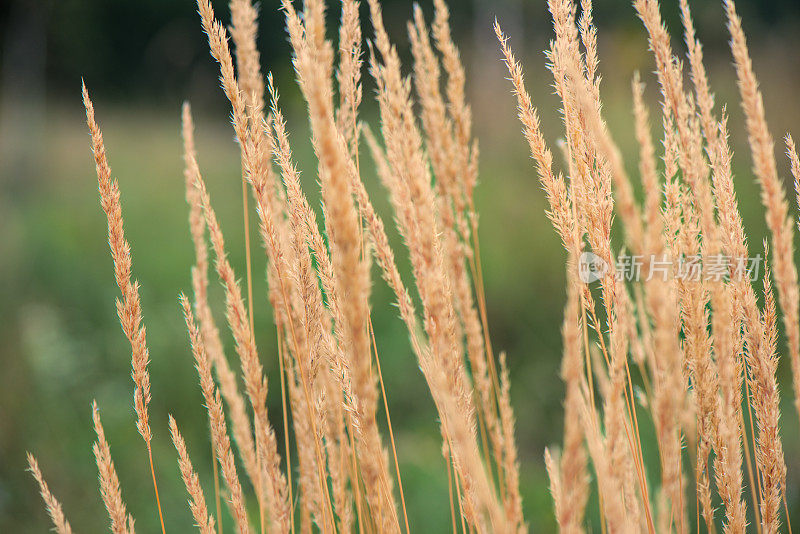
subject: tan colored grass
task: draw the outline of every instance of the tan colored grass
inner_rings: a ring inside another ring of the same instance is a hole
[[[92,140],[92,150],[95,161],[101,205],[107,219],[108,233],[108,241],[114,265],[116,283],[121,293],[121,299],[116,300],[117,314],[124,333],[130,343],[132,351],[132,376],[134,383],[134,406],[137,417],[137,428],[146,445],[160,523],[164,534],[164,523],[153,462],[151,442],[152,436],[149,422],[150,380],[148,369],[149,353],[146,341],[146,330],[142,324],[142,315],[138,281],[131,279],[132,274],[130,246],[124,235],[119,187],[117,181],[111,178],[111,170],[107,160],[102,134],[95,120],[94,109],[85,85],[82,85],[83,100],[86,111],[86,117]]]
[[[581,1],[579,18],[574,0],[549,0],[555,36],[548,54],[566,131],[565,154],[569,183],[555,173],[533,101],[524,88],[522,72],[497,24],[496,29],[518,104],[519,116],[550,205],[549,216],[568,253],[568,301],[565,324],[564,378],[567,386],[564,454],[546,458],[559,523],[563,531],[582,531],[582,506],[568,506],[570,488],[581,488],[583,475],[565,476],[566,458],[581,459],[575,448],[574,424],[577,399],[581,400],[582,431],[597,478],[603,528],[612,532],[633,530],[689,532],[695,519],[688,516],[690,498],[697,501],[697,530],[701,511],[708,531],[715,531],[720,520],[715,514],[715,491],[724,505],[723,531],[744,532],[749,519],[743,492],[745,465],[753,492],[757,530],[778,532],[786,478],[779,424],[779,396],[776,379],[777,315],[769,273],[764,276],[764,309],[758,308],[756,287],[737,267],[750,255],[733,185],[726,109],[718,117],[688,1],[679,0],[693,94],[684,85],[684,65],[674,54],[658,0],[636,0],[633,4],[646,29],[662,97],[663,171],[657,168],[642,84],[637,74],[634,80],[634,113],[645,208],[640,214],[619,152],[600,114],[596,33],[591,24],[591,2]],[[776,253],[772,260],[791,359],[796,369],[797,307],[797,276],[793,260],[793,233],[764,115],[763,104],[747,51],[744,34],[732,1],[724,2],[753,157]],[[605,324],[598,325],[593,295],[597,290],[583,283],[583,300],[604,356],[583,370],[575,347],[580,339],[574,285],[576,253],[589,249],[607,262],[613,276],[615,257],[609,252],[608,172],[614,185],[614,210],[620,216],[630,250],[644,254],[643,278],[623,285],[602,279],[599,290],[605,310]],[[731,262],[718,277],[676,278],[673,264],[668,281],[652,281],[653,259],[667,253],[673,258],[700,256],[706,265],[721,254]],[[653,418],[661,466],[661,487],[652,496],[644,479],[637,410]],[[640,366],[645,393],[639,410],[634,405],[627,361],[629,357]],[[748,436],[741,407],[743,397],[757,424],[751,427],[756,473],[752,476]],[[625,457],[631,457],[641,484],[639,493],[631,493]],[[594,407],[591,377],[597,373],[604,402],[601,411]],[[686,456],[694,464],[694,484],[690,486],[682,468]],[[791,139],[786,140],[793,172],[800,174]],[[628,317],[633,312],[639,318],[634,325]]]
[[[111,455],[110,446],[106,439],[104,429],[101,422],[100,415],[96,402],[92,402],[92,413],[94,428],[97,438],[93,446],[93,450],[99,474],[99,487],[102,499],[110,519],[110,529],[115,534],[134,534],[134,519],[127,513],[126,506],[122,498],[120,483]]]
[[[170,415],[169,420],[170,430],[174,444],[179,456],[179,466],[183,480],[190,498],[190,506],[196,525],[202,534],[216,534],[216,529],[214,519],[209,513],[206,504],[204,495],[200,484],[198,475],[195,472],[187,452],[185,442],[179,431],[174,418]]]
[[[32,454],[28,453],[27,457],[29,469],[39,486],[41,495],[46,507],[48,513],[53,523],[55,531],[59,534],[72,534],[72,529],[63,512],[61,504],[51,492],[42,474],[36,459]]]
[[[131,346],[136,425],[146,445],[161,527],[163,520],[152,454],[153,428],[169,427],[195,525],[202,534],[221,532],[224,500],[238,532],[407,532],[426,527],[409,523],[397,445],[371,312],[373,294],[372,259],[394,295],[414,358],[429,388],[440,426],[454,532],[527,532],[521,493],[520,453],[515,442],[509,365],[504,352],[496,362],[490,336],[474,197],[479,153],[466,94],[466,73],[451,31],[445,0],[434,0],[432,19],[417,5],[407,26],[413,63],[407,71],[385,28],[380,1],[367,0],[373,39],[366,62],[376,86],[380,130],[361,123],[363,41],[359,0],[342,0],[338,44],[329,39],[325,0],[281,1],[299,89],[306,103],[316,165],[304,170],[294,160],[291,137],[272,75],[262,76],[257,44],[258,14],[251,0],[230,0],[231,27],[220,22],[208,0],[197,0],[199,15],[231,114],[240,153],[247,280],[240,283],[228,258],[222,228],[201,174],[189,104],[183,107],[184,179],[195,258],[190,282],[194,298],[179,297],[207,414],[214,459],[216,518],[209,511],[199,478],[174,420],[151,422],[149,361],[138,284],[132,277],[131,248],[124,235],[119,185],[113,178],[87,89],[83,95],[116,281],[121,293],[116,312]],[[546,53],[564,130],[563,165],[555,163],[521,69],[497,20],[494,26],[517,103],[517,112],[548,205],[547,213],[566,251],[567,292],[563,322],[564,444],[544,451],[557,523],[563,533],[581,533],[598,516],[604,532],[688,532],[701,529],[741,534],[751,521],[759,532],[773,534],[785,526],[787,471],[780,426],[780,396],[776,376],[779,357],[779,304],[794,377],[795,402],[800,402],[800,336],[797,271],[793,261],[795,219],[790,214],[742,25],[732,0],[724,2],[755,174],[760,185],[772,251],[762,283],[743,276],[736,263],[750,254],[735,192],[727,109],[717,109],[688,1],[678,0],[688,66],[675,55],[658,0],[634,1],[653,55],[660,96],[660,146],[651,139],[651,115],[640,75],[633,77],[632,118],[638,149],[638,176],[632,174],[604,118],[597,30],[591,0],[547,0],[555,34]],[[279,445],[267,406],[268,382],[255,340],[253,280],[248,197],[252,195],[266,262],[267,294],[276,327],[285,443]],[[92,406],[100,492],[114,533],[134,533],[96,404]],[[410,278],[405,281],[386,229],[370,198],[359,158],[365,141],[409,256]],[[208,297],[210,248],[225,295],[225,317],[234,339],[240,369],[230,367]],[[681,278],[678,263],[659,272],[659,260],[700,257],[706,267],[720,254],[732,259],[717,277]],[[72,530],[31,455],[28,462],[56,530],[62,534]],[[592,252],[609,267],[595,286],[577,276],[583,252]],[[642,256],[641,279],[627,280],[618,255],[628,251]],[[322,219],[312,209],[301,171],[315,178],[321,189]],[[786,136],[787,153],[800,207],[800,164],[792,138]],[[619,217],[625,245],[619,251],[612,221]],[[241,482],[232,441],[250,485]]]
[[[208,250],[206,240],[206,225],[199,193],[195,185],[200,172],[197,165],[192,118],[189,104],[185,103],[183,109],[183,126],[186,191],[187,202],[190,207],[190,229],[195,250],[195,264],[192,269],[192,284],[194,295],[194,307],[200,327],[206,352],[215,367],[221,393],[227,404],[233,428],[233,435],[239,450],[247,474],[254,486],[258,489],[259,479],[258,468],[250,421],[247,415],[245,402],[238,388],[235,374],[231,369],[224,351],[220,335],[208,301]]]
[[[231,448],[221,398],[213,379],[211,372],[211,364],[202,343],[199,330],[196,324],[188,300],[182,295],[180,301],[188,331],[192,350],[208,415],[212,443],[215,450],[217,460],[221,466],[223,478],[230,494],[230,508],[232,509],[235,523],[240,534],[246,534],[250,532],[250,528],[242,488],[239,481],[234,458]]]
[[[783,186],[778,176],[773,140],[766,123],[764,105],[747,47],[745,34],[733,0],[725,0],[728,28],[731,35],[731,49],[734,60],[753,162],[753,170],[761,187],[761,198],[766,210],[766,221],[771,234],[771,241],[774,252],[773,268],[780,305],[783,312],[783,321],[789,349],[795,395],[795,407],[800,413],[800,316],[800,294],[797,271],[794,261],[794,225],[788,214],[788,207]]]

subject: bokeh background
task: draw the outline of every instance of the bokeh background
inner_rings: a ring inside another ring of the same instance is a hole
[[[193,260],[184,198],[179,117],[181,103],[188,98],[195,112],[200,163],[222,223],[235,269],[244,274],[239,157],[229,122],[229,112],[191,0],[6,0],[0,4],[0,532],[45,532],[50,526],[32,478],[25,472],[25,450],[33,451],[77,532],[102,532],[108,523],[97,489],[89,402],[98,399],[129,508],[141,532],[155,532],[157,520],[143,446],[133,423],[129,347],[117,324],[113,300],[117,296],[80,97],[81,76],[91,91],[115,176],[119,178],[128,239],[132,244],[135,277],[139,278],[152,360],[154,451],[168,532],[190,532],[191,521],[166,424],[167,412],[176,416],[209,495],[211,455],[201,395],[177,301],[178,292],[190,290],[189,268]],[[552,35],[545,0],[454,0],[450,2],[454,35],[463,52],[482,158],[477,200],[490,329],[494,346],[509,353],[526,517],[533,531],[549,532],[555,529],[543,460],[543,447],[561,442],[563,385],[558,378],[564,286],[564,252],[544,216],[544,201],[522,136],[490,21],[497,15],[522,63],[548,139],[555,144],[562,131],[543,52]],[[446,532],[449,522],[447,483],[435,411],[386,286],[374,272],[373,315],[413,531]],[[739,0],[772,131],[778,141],[788,130],[800,135],[800,5],[796,0]],[[598,0],[594,13],[598,25],[604,111],[634,175],[636,167],[630,100],[630,79],[637,69],[648,84],[651,107],[656,113],[657,90],[644,30],[627,0]],[[753,252],[764,236],[763,215],[752,175],[720,0],[695,0],[692,4],[718,104],[729,103],[738,193]],[[264,70],[274,72],[309,197],[318,207],[318,195],[304,109],[289,62],[289,49],[277,0],[262,0],[259,42]],[[787,499],[794,524],[800,526],[800,428],[792,403],[787,362],[782,362],[783,430],[788,471]],[[256,338],[267,373],[276,374],[275,334],[266,297],[262,248],[254,244]],[[412,7],[411,0],[384,0],[387,28],[406,58],[409,54],[404,26]],[[365,182],[386,221],[392,214],[365,155]],[[676,0],[662,6],[677,50],[683,51]],[[364,119],[375,126],[374,88],[365,68]],[[275,386],[268,397],[273,413],[279,414],[280,392]],[[338,21],[339,3],[332,0],[328,15],[332,25]],[[226,2],[213,1],[218,16],[228,21]],[[212,295],[221,320],[219,286]],[[783,177],[789,176],[783,157],[778,160]],[[430,18],[431,0],[419,2]]]

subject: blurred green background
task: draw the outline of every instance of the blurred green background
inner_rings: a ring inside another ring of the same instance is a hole
[[[182,100],[191,100],[196,119],[199,160],[227,238],[233,264],[240,276],[244,273],[239,157],[229,123],[229,112],[191,0],[6,0],[0,7],[0,427],[0,532],[45,532],[50,526],[33,480],[25,471],[25,450],[33,451],[76,532],[100,532],[106,528],[106,515],[99,496],[93,457],[90,402],[97,398],[127,502],[141,532],[155,532],[157,521],[144,448],[134,426],[129,347],[118,326],[113,302],[117,295],[79,92],[81,76],[91,91],[114,174],[120,180],[126,233],[132,245],[135,277],[139,278],[152,362],[154,452],[168,532],[190,532],[191,521],[166,424],[168,412],[177,418],[208,495],[212,494],[206,417],[177,300],[178,292],[190,290],[189,268],[193,261],[183,186],[179,114]],[[524,66],[548,139],[554,144],[562,131],[543,52],[552,34],[545,0],[451,1],[453,31],[464,56],[482,158],[477,198],[490,330],[494,347],[509,352],[526,518],[534,531],[549,532],[555,529],[543,462],[543,447],[561,442],[563,387],[558,377],[564,285],[564,253],[544,215],[545,205],[520,128],[490,22],[497,15]],[[373,314],[412,527],[417,532],[446,532],[449,522],[447,483],[435,411],[386,286],[374,271]],[[800,7],[796,0],[740,0],[739,5],[762,86],[772,133],[778,139],[800,124]],[[644,31],[627,0],[603,1],[596,2],[605,115],[635,177],[636,162],[629,89],[634,70],[642,71],[655,117],[658,95]],[[738,193],[753,252],[764,236],[763,216],[752,175],[720,1],[691,2],[718,104],[729,103]],[[260,42],[264,70],[274,72],[309,197],[318,206],[315,168],[304,110],[289,64],[289,49],[277,0],[262,0]],[[796,526],[800,522],[800,429],[792,402],[787,361],[779,368],[785,397],[782,422],[788,472],[787,500]],[[262,248],[257,241],[254,254],[256,335],[266,372],[276,376],[275,334],[267,301]],[[405,57],[409,56],[404,22],[411,16],[411,0],[385,0],[386,25]],[[389,206],[365,155],[365,182],[389,227]],[[662,7],[677,49],[683,52],[676,0]],[[363,119],[375,126],[374,88],[365,68]],[[275,386],[268,397],[273,414],[279,414],[280,390]],[[213,2],[219,18],[229,20],[225,1]],[[339,18],[339,2],[332,2],[328,14],[332,26]],[[213,283],[215,310],[221,320],[219,286]],[[778,160],[783,177],[789,176],[784,157]],[[430,0],[420,2],[428,18],[432,11]],[[397,251],[403,247],[391,227]]]

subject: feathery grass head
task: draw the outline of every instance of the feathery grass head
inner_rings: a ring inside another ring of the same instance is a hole
[[[82,92],[117,288],[117,316],[130,345],[136,427],[145,442],[162,532],[164,527],[152,443],[170,433],[195,526],[204,534],[220,533],[228,513],[237,532],[410,532],[406,497],[395,438],[379,353],[384,337],[372,321],[372,308],[386,305],[372,286],[372,258],[393,294],[415,358],[436,410],[448,483],[453,532],[525,533],[520,467],[507,354],[492,349],[474,196],[479,166],[465,69],[450,26],[450,11],[444,0],[434,0],[431,20],[417,4],[407,25],[412,64],[407,69],[385,26],[380,0],[366,0],[374,38],[364,59],[359,0],[342,0],[338,32],[328,32],[325,0],[281,1],[296,79],[306,106],[314,160],[308,169],[294,158],[290,128],[278,101],[278,80],[262,75],[258,43],[258,10],[251,0],[230,0],[231,26],[218,19],[209,0],[197,0],[197,11],[227,100],[240,157],[246,278],[238,278],[200,166],[190,105],[181,108],[185,194],[195,255],[190,281],[193,298],[179,297],[207,419],[213,458],[215,515],[175,419],[151,416],[150,360],[139,283],[133,278],[131,245],[124,234],[120,185],[113,176],[88,90]],[[687,59],[677,57],[658,0],[633,1],[649,42],[661,97],[660,112],[651,113],[641,76],[632,81],[631,118],[639,164],[627,165],[604,114],[597,30],[591,0],[548,0],[554,35],[546,54],[563,128],[563,167],[554,161],[538,107],[498,20],[494,25],[522,127],[552,223],[566,251],[566,305],[562,322],[564,402],[563,446],[546,448],[544,459],[560,531],[578,534],[597,521],[609,532],[689,532],[702,515],[707,530],[740,534],[750,522],[770,534],[789,524],[777,369],[783,329],[792,369],[796,407],[800,410],[800,292],[793,256],[796,219],[790,212],[743,27],[733,0],[723,1],[754,173],[760,188],[772,253],[751,258],[736,193],[727,107],[717,108],[688,1],[678,0]],[[134,533],[97,405],[92,403],[98,483],[114,534]],[[407,253],[410,274],[404,273],[367,188],[370,177],[360,165],[362,139],[366,143]],[[266,296],[254,295],[248,197],[253,196],[268,286]],[[279,365],[265,361],[254,313],[264,296],[271,305]],[[208,295],[212,275],[224,290],[224,315],[239,365],[230,365]],[[27,460],[57,533],[70,534],[72,529],[31,454]],[[379,129],[361,122],[363,61],[375,83]],[[800,162],[791,135],[784,140],[800,208]],[[321,219],[313,210],[301,173],[316,177],[322,202]],[[266,407],[280,389],[281,413]],[[661,146],[651,138],[651,122],[660,125]]]

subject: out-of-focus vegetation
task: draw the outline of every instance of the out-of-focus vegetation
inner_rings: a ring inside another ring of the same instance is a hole
[[[92,91],[114,174],[120,181],[127,234],[133,248],[134,275],[140,280],[152,360],[154,453],[169,532],[189,531],[190,518],[166,425],[166,413],[176,416],[209,495],[211,454],[201,396],[177,302],[178,292],[190,290],[189,268],[193,260],[184,199],[179,124],[180,102],[189,98],[196,114],[199,158],[238,273],[244,274],[239,157],[228,121],[228,112],[191,0],[104,1],[70,0],[31,2],[20,0],[0,7],[2,92],[0,102],[0,532],[41,532],[50,527],[34,483],[24,471],[24,450],[32,450],[77,532],[99,532],[106,526],[91,450],[90,401],[98,399],[128,505],[143,532],[153,531],[157,521],[144,450],[133,423],[129,348],[117,325],[114,304],[116,293],[79,94],[81,75]],[[542,458],[544,446],[561,441],[560,333],[564,297],[563,251],[544,214],[544,202],[520,130],[490,23],[496,13],[521,56],[545,131],[554,146],[562,128],[543,53],[551,34],[544,0],[451,2],[456,39],[464,52],[482,157],[477,203],[492,343],[509,354],[520,451],[525,514],[533,530],[550,531],[555,528]],[[413,531],[441,532],[449,528],[447,481],[434,409],[388,290],[375,272],[371,304]],[[789,130],[800,135],[800,36],[800,9],[794,0],[766,2],[739,2],[766,101],[768,119],[776,139]],[[654,112],[658,96],[644,32],[628,2],[596,2],[605,113],[635,177],[629,83],[634,70],[642,70]],[[765,233],[757,187],[753,181],[719,1],[698,1],[693,7],[718,104],[729,103],[740,207],[755,251]],[[277,2],[263,0],[260,39],[264,69],[275,72],[309,197],[318,205],[315,172],[302,105],[295,86]],[[266,296],[263,255],[257,241],[254,253],[256,336],[267,373],[276,372],[275,333]],[[783,430],[789,482],[800,480],[800,459],[789,453],[800,448],[800,431],[791,399],[785,399]],[[402,50],[406,50],[405,21],[411,14],[411,1],[384,1],[390,32]],[[366,172],[368,189],[389,223],[390,216],[384,194],[372,172]],[[800,524],[800,488],[790,483],[786,493],[793,521]],[[364,119],[376,127],[371,85],[366,71]],[[679,48],[677,1],[663,7]],[[272,414],[279,415],[280,395],[276,385],[268,397]],[[788,363],[781,363],[782,392],[790,394]],[[328,11],[332,25],[338,18],[337,2]],[[220,291],[215,287],[216,312],[221,320]],[[216,1],[218,13],[225,14],[224,2]],[[396,251],[403,249],[394,232]]]

